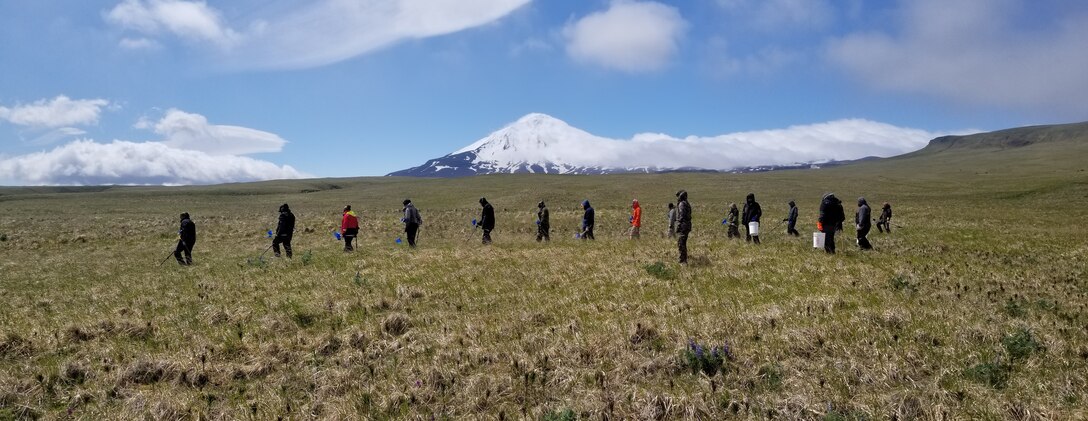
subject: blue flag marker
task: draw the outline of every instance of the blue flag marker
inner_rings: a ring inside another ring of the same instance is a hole
[[[401,244],[402,242],[401,238],[399,237],[397,237],[395,241],[396,244]]]
[[[727,219],[723,219],[722,222],[722,224],[726,224],[727,223]]]
[[[267,236],[268,238],[272,238],[273,236],[273,232],[272,230],[268,230],[267,232]]]
[[[477,221],[476,219],[472,219],[471,223],[474,227],[475,226],[477,225]]]
[[[336,240],[340,240],[341,238],[341,234],[339,232],[335,232],[334,230],[333,235]]]

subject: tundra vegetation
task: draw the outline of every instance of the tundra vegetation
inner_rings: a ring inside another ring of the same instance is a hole
[[[1087,141],[1070,140],[1015,144],[938,144],[913,155],[831,168],[751,174],[682,174],[595,176],[506,175],[455,179],[359,178],[271,182],[200,187],[3,188],[0,196],[0,419],[49,418],[462,419],[794,418],[813,419],[1082,419],[1088,416],[1088,231],[1083,220],[1088,203]],[[852,217],[856,196],[866,196],[876,215],[885,200],[896,210],[892,234],[870,233],[876,251],[858,252],[849,222],[835,257],[812,249],[811,237],[788,238],[777,224],[794,198],[800,208],[799,231],[811,236],[821,194],[835,191]],[[690,266],[678,266],[674,243],[664,237],[666,204],[681,187],[689,191],[694,213]],[[722,221],[730,202],[739,202],[752,191],[765,209],[762,246],[727,239]],[[297,216],[294,260],[260,257],[281,203],[289,203]],[[193,267],[158,263],[173,249],[179,213],[190,212],[199,229]],[[357,252],[345,255],[332,235],[344,204],[352,204],[362,224]],[[402,199],[412,198],[424,217],[418,250],[397,243]],[[481,195],[496,205],[498,223],[493,246],[483,247],[471,226]],[[582,199],[589,198],[597,209],[597,241],[575,240]],[[550,243],[535,242],[535,204],[542,199],[550,205],[553,235]],[[625,238],[631,198],[644,205],[642,240]]]

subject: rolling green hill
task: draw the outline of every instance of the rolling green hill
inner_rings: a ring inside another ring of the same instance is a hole
[[[937,139],[918,153],[831,168],[747,174],[690,173],[598,176],[501,175],[453,179],[375,178],[300,180],[194,187],[1,188],[0,196],[0,355],[0,418],[178,419],[182,418],[495,419],[715,419],[748,418],[817,419],[1084,419],[1088,415],[1088,231],[1082,220],[1088,205],[1088,126],[1082,123]],[[871,233],[875,252],[857,251],[848,226],[833,257],[812,249],[810,238],[819,198],[831,190],[844,200],[850,216],[855,196],[895,206],[893,233]],[[675,244],[664,236],[666,204],[678,189],[689,190],[695,214],[691,266],[677,266]],[[762,246],[727,239],[721,220],[730,201],[738,202],[753,191],[765,209]],[[298,219],[294,259],[259,259],[280,203],[290,203]],[[159,264],[174,246],[179,212],[192,213],[199,235],[193,267]],[[345,255],[331,235],[343,204],[352,204],[363,220],[359,252]],[[418,250],[397,245],[401,199],[413,198],[425,218]],[[485,195],[497,208],[496,244],[485,248],[468,222],[479,214],[478,198]],[[587,197],[597,207],[597,242],[572,239],[581,215],[576,204]],[[733,357],[718,365],[693,365],[689,340],[710,348],[728,343]],[[535,204],[543,198],[552,210],[553,241],[535,243]],[[643,203],[643,238],[635,242],[624,237],[631,198]],[[801,207],[800,238],[787,237],[779,225],[791,198]]]

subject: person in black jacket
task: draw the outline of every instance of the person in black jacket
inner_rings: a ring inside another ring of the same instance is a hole
[[[679,264],[687,264],[688,253],[687,246],[688,237],[692,229],[692,210],[688,200],[688,192],[681,190],[676,193],[677,200],[677,231],[678,237],[677,244],[679,255]]]
[[[873,245],[867,240],[867,235],[871,229],[871,210],[864,197],[860,197],[858,200],[858,209],[855,216],[855,221],[857,232],[857,245],[863,250],[871,250]]]
[[[192,252],[197,239],[196,234],[196,224],[192,222],[188,213],[182,213],[180,216],[179,241],[174,252],[174,256],[180,265],[186,266],[192,264]],[[184,260],[182,255],[184,252]]]
[[[798,209],[795,204],[796,203],[792,200],[788,202],[790,209],[787,218],[782,220],[787,223],[787,235],[800,236],[799,232],[795,228],[796,223],[798,216]]]
[[[749,193],[746,198],[746,200],[742,214],[742,220],[746,229],[746,241],[760,244],[758,233],[754,235],[751,233],[751,229],[749,223],[754,222],[759,223],[762,213],[761,207],[759,203],[755,201],[755,197],[753,193]]]
[[[882,208],[882,212],[879,217],[877,225],[879,231],[883,233],[884,232],[890,233],[890,221],[892,217],[892,211],[891,207],[889,203],[885,202]]]
[[[840,200],[832,193],[829,193],[822,198],[819,210],[819,216],[818,220],[820,229],[825,235],[825,241],[824,250],[829,254],[836,254],[836,248],[834,239],[836,231],[840,230],[842,222],[845,220],[845,214]]]
[[[484,245],[493,243],[490,235],[495,226],[495,219],[494,208],[485,198],[481,197],[479,200],[482,209],[479,226],[483,231],[482,242]]]
[[[405,199],[402,203],[404,207],[404,216],[402,220],[405,225],[405,231],[409,247],[414,248],[416,247],[416,238],[418,230],[422,223],[422,218],[418,210],[414,206],[410,199]]]
[[[272,244],[273,253],[275,257],[281,257],[279,244],[283,244],[287,257],[292,259],[292,251],[291,242],[295,225],[295,217],[289,208],[288,204],[284,203],[279,209],[280,214],[276,230],[276,234]]]
[[[538,203],[537,222],[537,241],[550,241],[550,214],[543,200]]]
[[[727,224],[727,238],[739,238],[740,236],[738,226],[740,218],[740,213],[735,203],[730,203],[730,208],[729,208],[726,220]]]
[[[593,230],[595,222],[595,212],[588,200],[584,200],[582,204],[584,211],[582,226],[582,231],[579,237],[584,240],[593,240],[595,239]]]

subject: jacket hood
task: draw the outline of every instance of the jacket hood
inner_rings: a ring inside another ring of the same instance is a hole
[[[487,198],[482,197],[479,199],[479,203],[482,205],[486,204],[488,203],[486,199]]]
[[[792,200],[788,202],[788,204],[790,207],[794,207],[796,206],[794,201]]]
[[[584,200],[582,203],[582,205],[583,209],[587,209],[590,207],[590,203],[588,200]]]
[[[403,199],[402,205],[407,206],[411,204],[412,203],[410,199],[405,199],[404,201]]]
[[[539,207],[537,208],[544,208],[545,206],[545,205],[544,201],[540,201],[537,206]]]
[[[859,197],[858,200],[858,206],[866,205],[866,206],[868,205],[866,199],[863,197]]]
[[[886,209],[890,208],[890,204],[886,202],[883,204],[883,208]]]
[[[736,203],[730,203],[730,209],[732,210],[736,210],[737,208],[737,207]]]
[[[677,197],[680,201],[684,201],[687,200],[688,194],[685,190],[681,190],[676,193]]]
[[[748,202],[750,203],[755,201],[755,198],[754,193],[748,193],[746,197],[746,202]]]
[[[632,207],[635,208],[639,208],[640,206],[640,205],[637,199],[636,199],[632,201]]]
[[[190,216],[187,212],[185,213],[180,214],[180,219],[183,220],[190,219]]]
[[[290,211],[288,204],[284,203],[286,204],[282,204],[279,208],[279,212],[286,212]]]
[[[834,193],[828,193],[824,195],[823,200],[826,201],[835,202],[839,200],[835,197]]]

